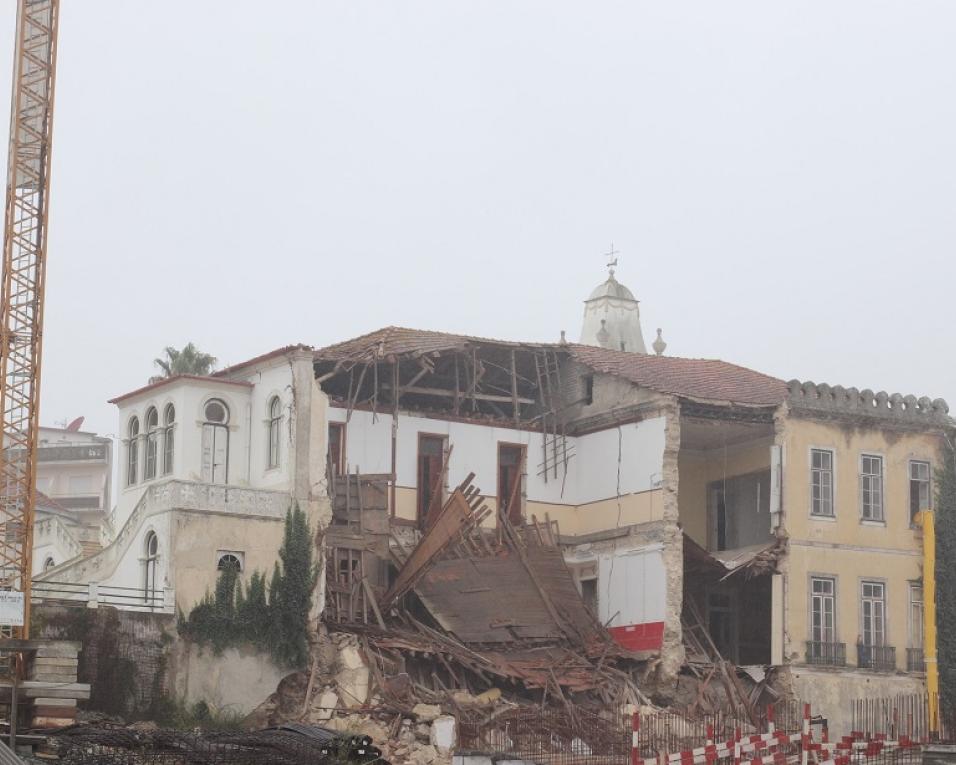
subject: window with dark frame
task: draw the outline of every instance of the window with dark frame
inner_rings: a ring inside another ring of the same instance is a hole
[[[333,476],[345,475],[345,423],[329,423],[328,430],[328,456],[329,466]]]
[[[586,375],[582,377],[583,391],[583,402],[585,405],[589,405],[593,404],[594,376],[592,375]]]
[[[241,557],[235,553],[230,552],[226,552],[218,555],[217,570],[222,571],[231,568],[240,573],[243,569]]]
[[[861,516],[863,520],[878,521],[884,521],[883,498],[883,460],[881,456],[863,454],[860,459],[860,483],[861,505]]]
[[[429,521],[429,514],[435,512],[441,504],[442,494],[441,478],[445,447],[445,438],[441,436],[436,436],[420,434],[418,443],[417,474],[417,520],[420,527],[425,528]]]
[[[524,522],[524,515],[522,503],[522,482],[524,470],[524,459],[525,451],[523,446],[508,444],[499,444],[498,457],[498,507],[502,509],[511,524],[521,526]]]
[[[599,601],[598,588],[598,578],[580,578],[581,595],[584,602],[593,615],[598,616]]]
[[[914,461],[909,462],[910,513],[910,521],[915,523],[916,515],[921,511],[931,509],[931,474],[930,463],[926,461]]]
[[[811,514],[824,517],[834,517],[833,492],[833,452],[825,449],[811,449]]]

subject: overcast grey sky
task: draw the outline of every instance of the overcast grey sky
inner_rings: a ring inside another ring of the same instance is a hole
[[[513,339],[557,340],[562,327],[576,340],[585,296],[605,275],[603,254],[612,240],[622,254],[618,275],[640,298],[646,339],[661,325],[672,355],[723,358],[776,375],[956,399],[956,364],[952,352],[956,225],[956,4],[950,1],[688,2],[527,2],[371,2],[62,0],[42,408],[44,423],[86,414],[88,428],[115,432],[115,412],[105,399],[145,383],[162,346],[193,341],[228,364],[294,341],[322,345],[392,324]],[[6,0],[0,24],[0,61],[10,62],[15,4]]]

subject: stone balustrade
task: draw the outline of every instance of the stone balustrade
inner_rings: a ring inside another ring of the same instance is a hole
[[[788,384],[788,402],[791,409],[854,415],[878,418],[887,418],[922,424],[951,424],[952,420],[948,417],[949,407],[945,400],[939,398],[932,400],[927,397],[904,396],[898,393],[889,394],[884,391],[875,393],[869,389],[859,390],[855,388],[807,381],[791,380]]]

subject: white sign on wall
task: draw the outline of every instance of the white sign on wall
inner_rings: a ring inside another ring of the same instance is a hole
[[[7,626],[24,626],[24,607],[25,603],[24,594],[18,591],[0,590],[0,625]]]

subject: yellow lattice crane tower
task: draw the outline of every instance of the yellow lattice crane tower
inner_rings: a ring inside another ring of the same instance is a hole
[[[34,517],[43,314],[49,200],[51,144],[59,0],[18,0],[7,180],[0,311],[0,417],[2,421],[2,441],[0,445],[0,629],[7,637],[29,637],[33,526]],[[23,617],[17,618],[21,602]]]

